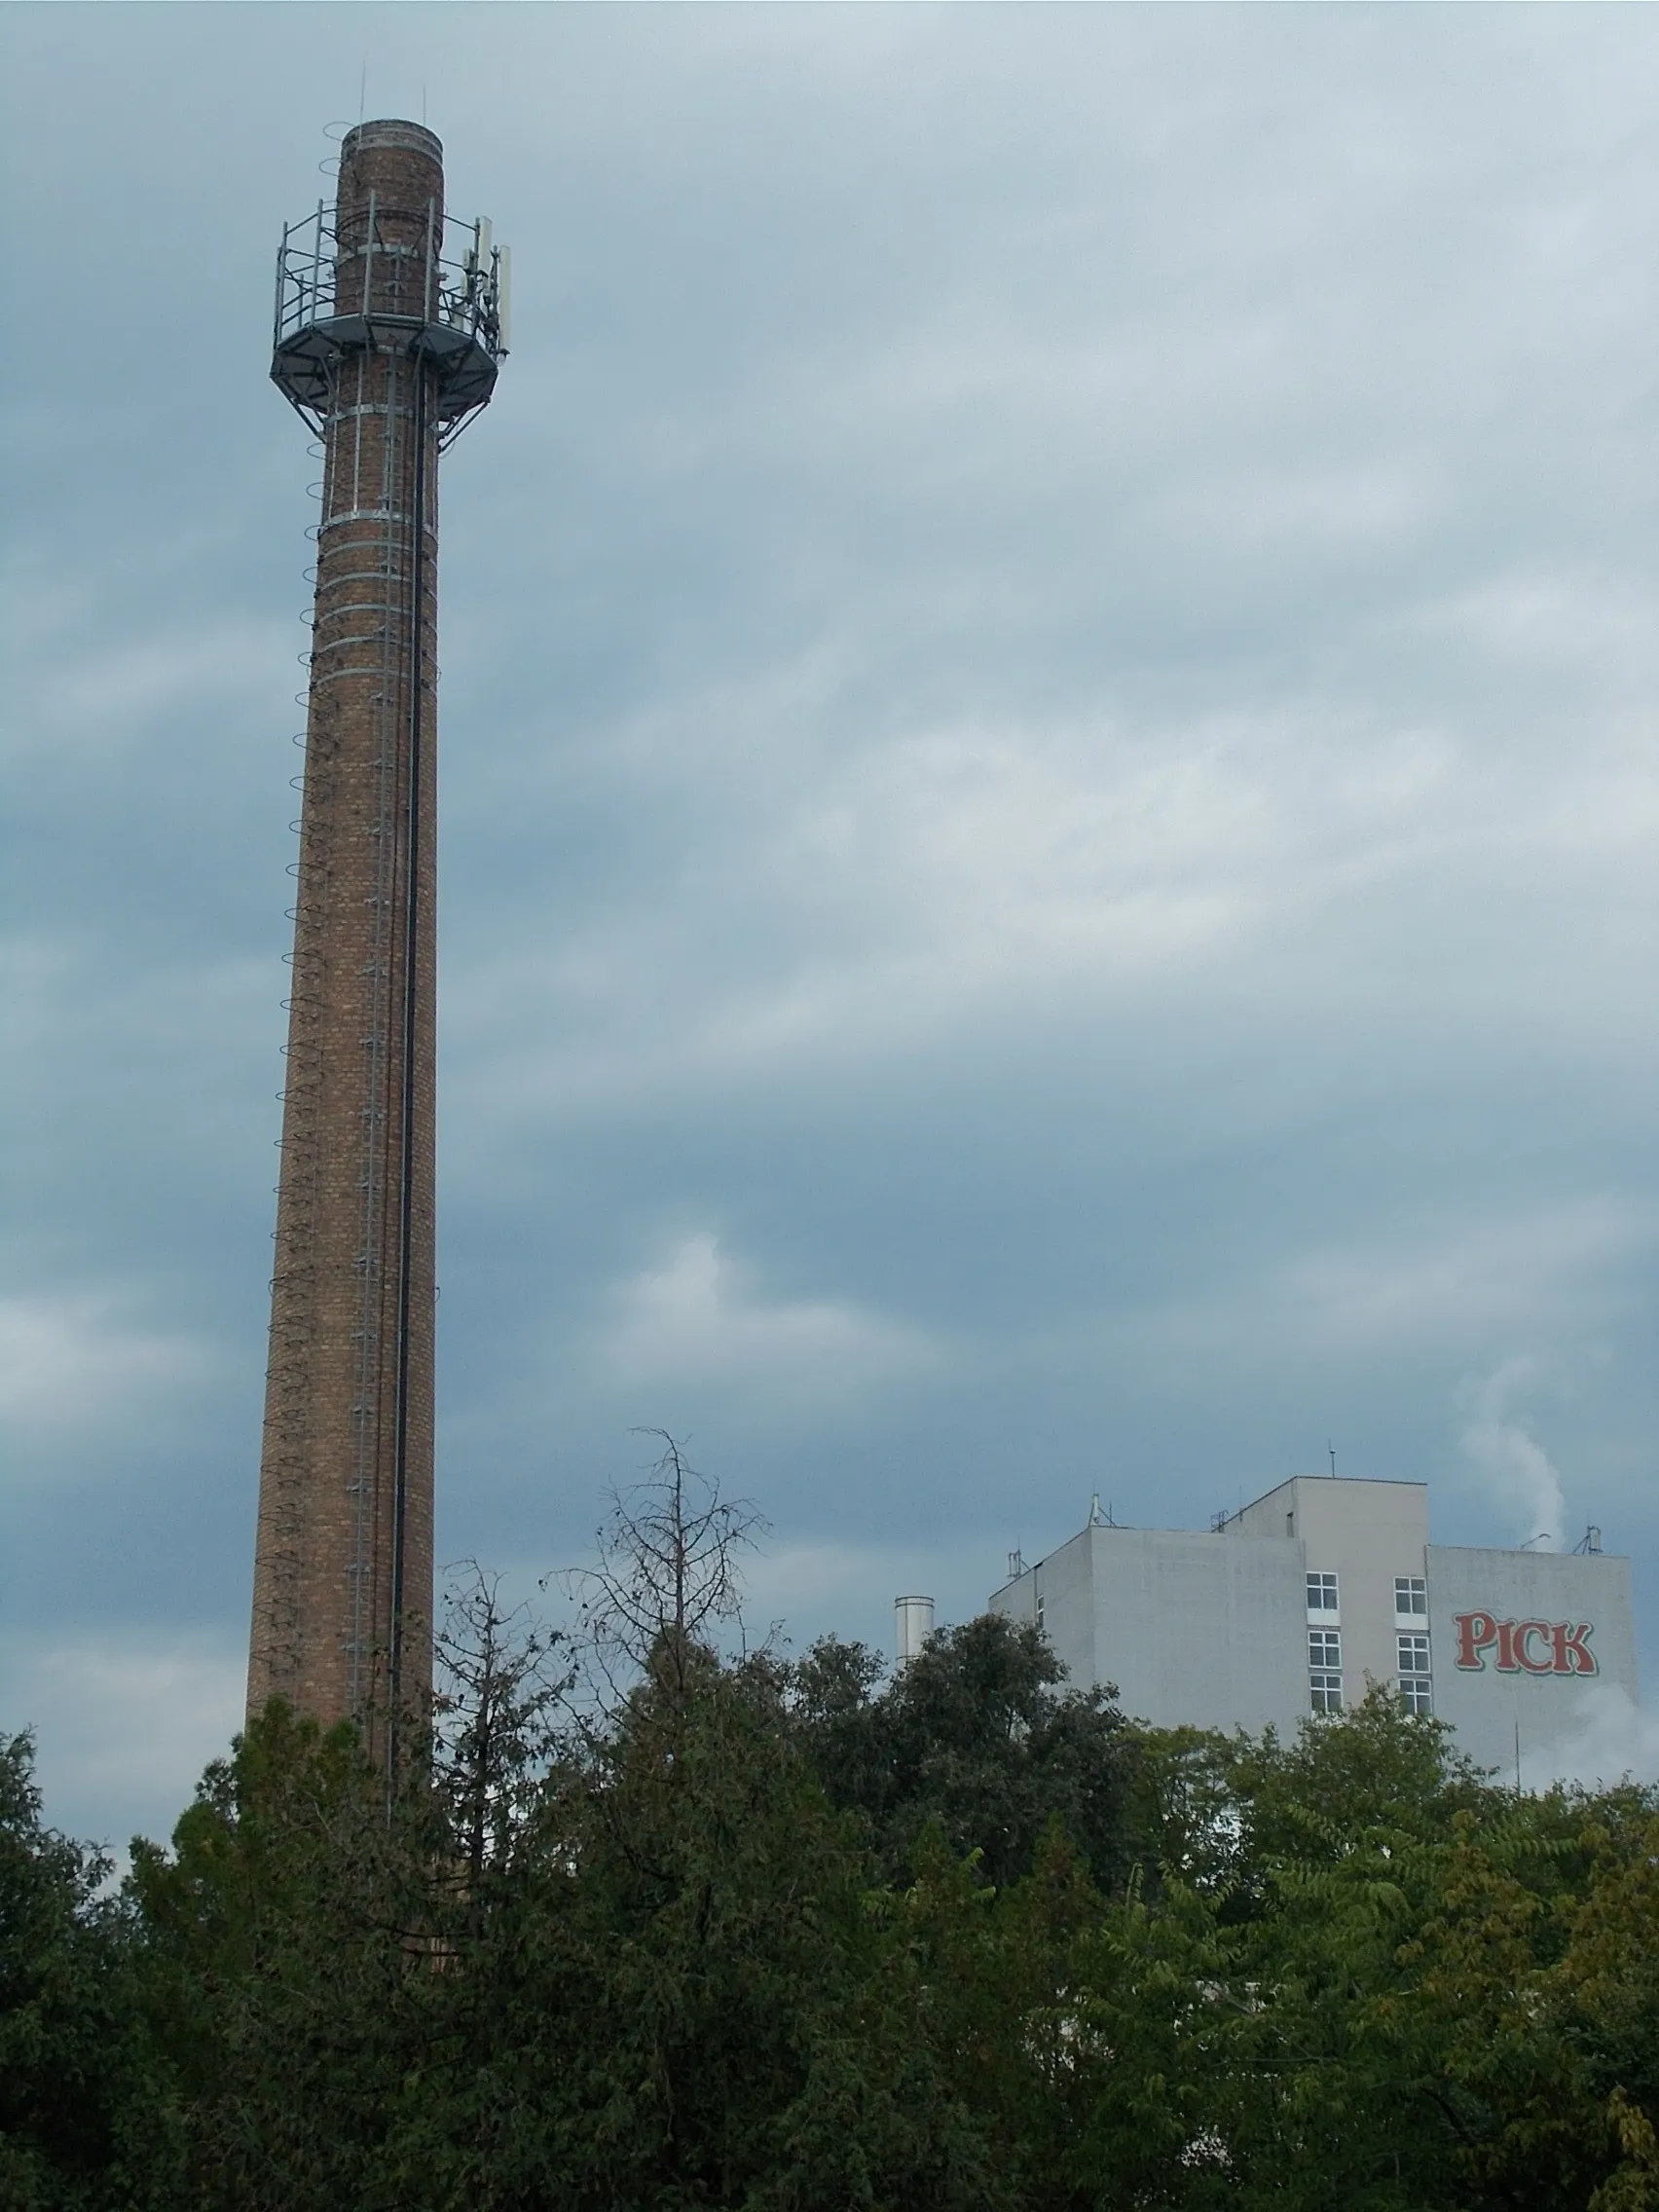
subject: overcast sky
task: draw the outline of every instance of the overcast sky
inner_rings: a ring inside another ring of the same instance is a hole
[[[515,250],[515,348],[496,402],[444,462],[439,1551],[530,1576],[582,1557],[608,1485],[648,1456],[632,1424],[663,1425],[774,1524],[753,1578],[756,1619],[889,1642],[894,1593],[931,1589],[949,1619],[1081,1527],[1095,1490],[1123,1521],[1188,1528],[1302,1471],[1426,1480],[1437,1541],[1571,1546],[1591,1520],[1635,1560],[1649,1704],[1659,1676],[1655,1111],[1655,492],[1659,485],[1659,17],[1650,9],[6,7],[7,73],[10,601],[5,835],[6,1279],[1,1309],[0,1725],[38,1722],[52,1817],[98,1837],[164,1831],[240,1717],[262,1396],[311,500],[306,433],[265,379],[278,227],[314,206],[342,120],[423,113],[446,140],[452,208],[489,213]],[[1651,1718],[1604,1754],[1659,1772]]]

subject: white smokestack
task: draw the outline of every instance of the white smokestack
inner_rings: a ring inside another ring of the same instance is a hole
[[[934,1599],[930,1596],[909,1595],[897,1598],[895,1602],[897,1667],[902,1668],[918,1655],[934,1628]]]

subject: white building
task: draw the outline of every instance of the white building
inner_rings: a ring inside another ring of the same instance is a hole
[[[1392,1686],[1413,1710],[1435,1714],[1456,1725],[1457,1747],[1480,1764],[1513,1774],[1518,1759],[1569,1742],[1599,1699],[1612,1693],[1635,1703],[1638,1695],[1629,1560],[1587,1548],[1572,1554],[1429,1545],[1422,1484],[1295,1477],[1204,1532],[1122,1528],[1095,1520],[1047,1559],[1017,1573],[989,1600],[992,1611],[1042,1625],[1074,1683],[1116,1683],[1123,1712],[1155,1725],[1293,1732],[1303,1714],[1357,1705],[1374,1682]]]

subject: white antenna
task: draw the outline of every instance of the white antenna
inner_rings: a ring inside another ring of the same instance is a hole
[[[480,216],[475,223],[475,249],[481,270],[487,267],[490,261],[493,242],[493,226],[489,218]]]
[[[495,249],[495,283],[499,351],[504,354],[510,350],[511,297],[511,262],[510,247],[503,245]]]

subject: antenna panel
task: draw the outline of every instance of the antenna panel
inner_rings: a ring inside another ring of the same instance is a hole
[[[495,281],[499,349],[503,354],[511,349],[511,255],[509,246],[503,245],[495,249]]]

